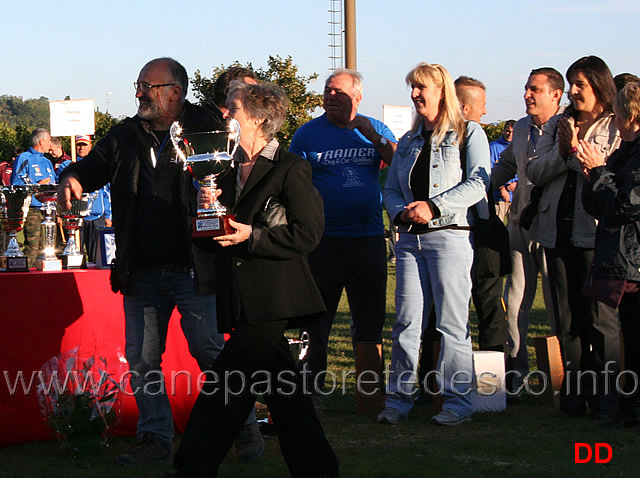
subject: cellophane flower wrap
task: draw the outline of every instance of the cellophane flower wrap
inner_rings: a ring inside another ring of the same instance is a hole
[[[96,362],[95,355],[80,363],[78,356],[78,346],[50,359],[40,368],[37,394],[42,416],[55,430],[63,447],[69,449],[76,455],[88,447],[95,448],[106,444],[109,430],[116,420],[119,407],[119,384],[107,370],[107,360],[100,356]]]

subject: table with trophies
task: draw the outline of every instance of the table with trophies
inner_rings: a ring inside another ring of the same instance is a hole
[[[41,417],[36,388],[41,384],[38,374],[43,364],[55,356],[78,347],[78,361],[101,357],[106,360],[107,371],[118,379],[126,372],[123,297],[110,291],[109,270],[101,270],[87,264],[73,236],[80,227],[87,208],[85,199],[73,200],[71,211],[59,211],[69,238],[65,252],[57,256],[54,251],[55,222],[52,218],[55,207],[55,185],[26,185],[22,186],[0,186],[0,220],[10,239],[8,249],[3,253],[0,286],[2,290],[2,307],[0,343],[0,362],[3,378],[0,384],[0,422],[2,426],[0,446],[9,446],[36,440],[55,440],[55,433]],[[191,356],[179,323],[179,314],[175,311],[170,322],[166,351],[163,357],[163,367],[177,431],[183,431],[198,391],[197,382],[200,372],[196,362]],[[45,218],[42,226],[45,246],[37,262],[37,269],[27,269],[27,261],[17,244],[17,233],[22,229],[32,193],[43,203]],[[134,397],[128,393],[119,393],[119,418],[113,432],[122,435],[134,434],[137,414]]]
[[[71,209],[57,211],[69,239],[62,254],[55,255],[55,229],[56,185],[27,184],[13,186],[2,186],[0,190],[0,220],[9,237],[8,247],[0,259],[0,283],[3,293],[2,333],[0,337],[0,361],[5,381],[0,387],[0,422],[2,426],[0,447],[36,440],[55,439],[55,434],[40,416],[37,388],[43,384],[39,374],[44,364],[54,357],[77,349],[77,363],[105,359],[107,372],[127,388],[119,394],[119,419],[113,434],[135,434],[137,409],[126,378],[124,315],[121,295],[112,293],[109,282],[109,271],[88,267],[79,245],[78,232],[89,209],[87,196],[71,200]],[[201,185],[215,189],[215,178],[234,168],[234,156],[240,135],[239,124],[232,119],[228,131],[212,131],[200,133],[184,133],[178,122],[173,124],[170,135],[177,158]],[[162,364],[177,431],[183,431],[198,392],[199,368],[189,352],[187,343],[180,328],[178,311],[174,311],[170,321],[165,353]],[[32,195],[41,202],[44,219],[42,223],[43,250],[36,262],[36,270],[29,270],[27,259],[18,246],[17,233],[23,228]],[[193,223],[192,237],[215,236],[231,232],[228,221],[232,217],[216,199],[197,210]]]

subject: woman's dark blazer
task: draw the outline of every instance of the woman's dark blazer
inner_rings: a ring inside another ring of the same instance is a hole
[[[238,313],[237,296],[232,287],[235,280],[247,322],[253,325],[264,322],[280,320],[289,320],[289,327],[297,327],[312,320],[326,310],[318,289],[309,269],[306,255],[318,246],[324,227],[324,215],[322,198],[311,182],[311,164],[296,155],[285,151],[278,145],[272,157],[259,156],[239,197],[235,199],[237,169],[233,169],[218,181],[218,187],[222,190],[220,201],[235,215],[238,222],[253,225],[251,239],[235,246],[216,248],[217,312],[218,328],[222,331],[229,332]],[[286,207],[287,225],[266,228],[258,222],[259,215],[270,196]],[[263,151],[273,150],[277,143],[274,139]]]
[[[619,149],[615,151],[607,161],[606,166],[592,168],[589,174],[590,182],[585,182],[583,189],[583,203],[585,210],[598,219],[592,272],[594,279],[607,279],[640,281],[640,138],[632,142],[623,141]]]

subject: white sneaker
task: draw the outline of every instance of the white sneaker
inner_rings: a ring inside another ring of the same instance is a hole
[[[431,418],[431,422],[437,425],[446,426],[457,426],[466,423],[471,422],[471,418],[463,415],[453,410],[447,408],[443,408],[441,412],[437,415]]]

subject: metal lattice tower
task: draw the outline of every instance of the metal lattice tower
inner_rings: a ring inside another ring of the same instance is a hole
[[[329,0],[329,23],[330,27],[329,40],[329,58],[331,62],[331,70],[335,70],[344,67],[343,52],[343,23],[342,0]]]

